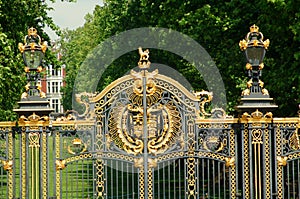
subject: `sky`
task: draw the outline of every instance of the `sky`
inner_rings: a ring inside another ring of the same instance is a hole
[[[73,3],[65,2],[60,1],[62,0],[58,0],[54,3],[53,3],[48,0],[47,1],[48,5],[53,8],[55,9],[47,13],[53,18],[55,24],[57,24],[60,28],[64,29],[66,28],[71,29],[75,29],[78,27],[83,26],[84,22],[85,22],[84,17],[87,13],[92,13],[96,5],[103,5],[103,0],[77,0],[77,2],[71,2]],[[49,35],[51,39],[55,40],[57,38],[56,34],[47,27],[46,26],[45,30]]]

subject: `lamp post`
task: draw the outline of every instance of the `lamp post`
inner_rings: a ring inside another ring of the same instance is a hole
[[[42,198],[42,194],[47,194],[48,190],[47,185],[47,176],[45,175],[47,166],[47,156],[41,155],[46,152],[47,144],[47,135],[50,131],[49,124],[49,114],[54,110],[49,107],[49,102],[46,98],[45,93],[41,91],[41,85],[40,81],[43,68],[41,64],[44,54],[47,49],[47,42],[41,43],[41,39],[35,28],[29,28],[28,33],[23,40],[25,44],[19,43],[18,47],[22,54],[25,67],[27,82],[24,93],[22,94],[21,99],[18,103],[19,108],[14,110],[19,116],[18,122],[21,146],[20,152],[24,158],[27,155],[30,161],[26,162],[22,158],[20,166],[22,178],[21,181],[22,187],[21,198]]]
[[[25,69],[27,81],[25,88],[25,92],[21,96],[21,101],[18,102],[19,108],[13,110],[18,113],[19,117],[23,115],[23,116],[28,117],[29,115],[36,114],[40,116],[48,116],[53,110],[49,108],[49,103],[44,92],[41,91],[41,85],[40,81],[43,68],[41,64],[44,56],[44,54],[47,49],[47,42],[41,42],[41,37],[37,34],[37,30],[32,27],[28,29],[28,35],[25,36],[24,40],[24,44],[19,43],[18,47],[21,53],[22,53],[23,61],[25,65]]]
[[[250,27],[250,32],[246,36],[246,38],[240,41],[239,45],[241,50],[245,52],[246,59],[247,61],[246,68],[249,79],[247,83],[247,88],[242,92],[241,105],[237,106],[237,109],[243,112],[253,112],[258,109],[264,113],[273,110],[279,106],[272,104],[273,98],[270,98],[268,91],[264,86],[264,82],[261,80],[262,74],[262,69],[265,67],[263,62],[266,50],[269,46],[270,42],[268,39],[264,41],[263,34],[259,30],[259,28],[255,24]]]

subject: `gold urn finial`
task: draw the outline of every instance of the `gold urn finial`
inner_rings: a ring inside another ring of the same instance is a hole
[[[259,27],[254,24],[254,26],[253,24],[250,28],[250,32],[259,32]]]

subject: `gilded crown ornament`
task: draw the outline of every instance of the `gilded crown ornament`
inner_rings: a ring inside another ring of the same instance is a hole
[[[259,27],[254,24],[254,26],[253,24],[250,28],[250,32],[258,32],[259,31]]]

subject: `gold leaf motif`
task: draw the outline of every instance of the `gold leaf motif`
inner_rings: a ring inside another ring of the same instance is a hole
[[[268,112],[263,116],[266,118],[273,118],[273,113],[272,112]]]
[[[56,160],[55,164],[56,162],[56,170],[58,171],[59,170],[63,170],[66,166],[66,160]]]
[[[278,156],[276,157],[277,163],[279,166],[286,166],[287,165],[287,161],[288,157],[284,156]]]
[[[264,86],[264,82],[260,80],[259,81],[259,86],[262,87]]]
[[[244,96],[250,95],[250,89],[246,88],[248,89],[243,90],[241,95]]]
[[[225,166],[227,167],[231,167],[235,165],[235,157],[225,157]]]
[[[291,149],[295,150],[299,150],[300,148],[300,144],[298,132],[298,127],[290,137],[289,140],[289,145]]]
[[[269,93],[267,89],[263,88],[262,91],[263,95],[269,95]]]
[[[249,63],[246,64],[246,69],[248,70],[252,70],[252,65]]]
[[[259,70],[262,70],[264,67],[264,63],[260,63],[262,64],[259,64]]]
[[[13,167],[13,161],[11,160],[2,160],[3,168],[5,171],[12,171]]]
[[[251,87],[253,83],[252,79],[250,79],[247,83],[247,87],[250,88]],[[250,89],[249,92],[250,94]]]
[[[134,160],[134,166],[137,168],[142,168],[143,166],[143,162],[144,162],[143,158],[137,158],[135,159]]]
[[[149,167],[152,168],[156,168],[157,166],[157,160],[155,159],[149,158],[148,161]]]
[[[239,44],[241,50],[245,50],[247,48],[248,44],[248,42],[244,39],[240,41]]]
[[[271,40],[267,39],[263,42],[263,44],[266,50],[269,46],[270,42],[270,41]]]

